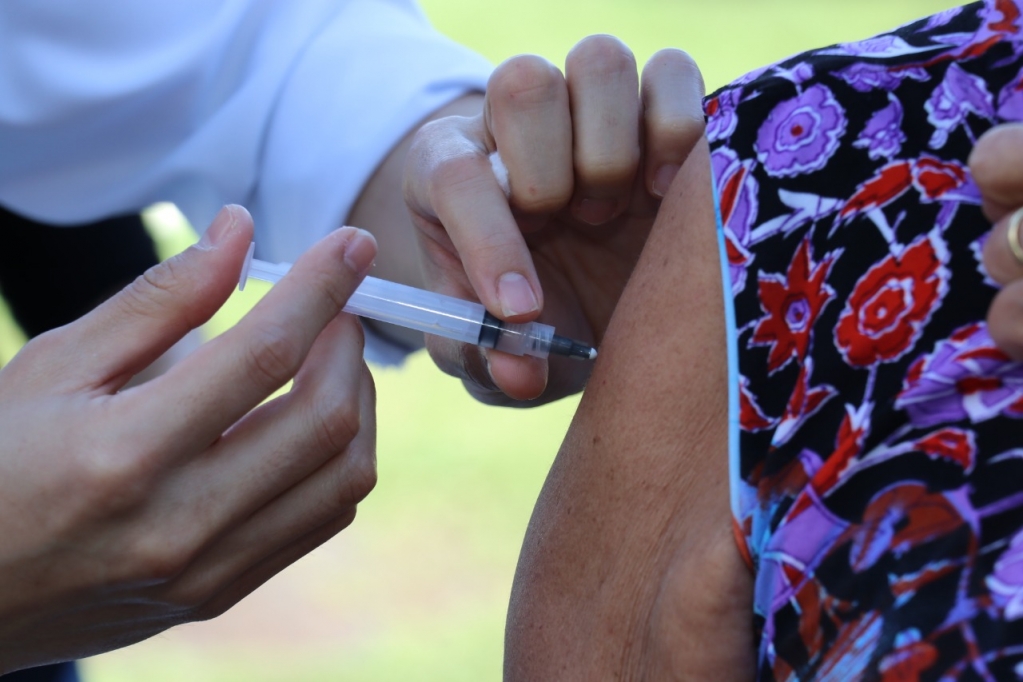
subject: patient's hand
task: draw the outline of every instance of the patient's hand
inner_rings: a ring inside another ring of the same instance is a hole
[[[992,302],[987,316],[990,334],[1002,349],[1017,360],[1023,360],[1023,263],[1014,256],[1009,246],[1007,231],[1011,214],[1023,205],[1023,124],[1013,123],[995,127],[982,136],[970,157],[970,169],[983,195],[985,215],[996,224],[984,247],[983,262],[990,276],[1004,286]]]
[[[613,309],[645,241],[664,192],[703,130],[702,80],[690,57],[678,50],[661,51],[644,67],[641,85],[632,53],[615,38],[596,35],[579,43],[567,57],[565,74],[538,56],[517,56],[498,67],[490,80],[483,113],[475,117],[451,117],[430,123],[416,136],[406,169],[405,194],[423,245],[425,276],[431,288],[458,297],[479,300],[497,317],[518,322],[539,318],[558,327],[558,333],[599,345]],[[428,337],[430,353],[442,369],[464,379],[471,393],[488,402],[559,397],[581,390],[590,372],[590,364],[563,360],[543,361],[466,347],[453,341]],[[493,172],[489,155],[497,150],[509,175],[510,195],[506,196]]]
[[[505,680],[750,680],[754,675],[752,575],[742,562],[731,533],[727,463],[727,379],[722,281],[715,234],[707,145],[698,144],[674,183],[613,319],[582,403],[539,499],[525,539],[513,589],[506,643]]]

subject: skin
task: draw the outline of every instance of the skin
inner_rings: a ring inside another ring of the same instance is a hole
[[[538,319],[556,326],[558,333],[600,345],[612,312],[652,226],[663,192],[702,132],[702,81],[692,60],[680,50],[664,50],[653,57],[638,76],[634,56],[620,41],[609,36],[594,36],[579,43],[567,57],[565,74],[538,56],[519,56],[499,65],[490,80],[482,114],[441,120],[423,127],[412,144],[406,169],[404,192],[419,239],[428,287],[449,295],[481,301],[496,317],[516,322]],[[426,345],[440,369],[463,379],[468,390],[482,401],[499,404],[536,404],[580,391],[589,376],[590,364],[557,358],[547,361],[482,350],[429,336]],[[489,154],[499,151],[510,177],[510,196],[506,196],[493,175]]]
[[[284,567],[346,527],[375,483],[373,385],[363,360],[359,322],[339,310],[374,261],[377,246],[371,235],[350,227],[337,231],[314,246],[236,328],[211,341],[157,379],[122,391],[128,380],[189,331],[207,320],[232,292],[252,233],[251,219],[241,207],[228,207],[218,216],[203,242],[150,271],[81,320],[33,339],[0,373],[0,432],[5,434],[0,487],[0,538],[0,673],[86,656],[144,639],[179,623],[216,617]],[[259,404],[293,377],[291,392]]]
[[[707,146],[701,140],[682,169],[656,220],[648,243],[608,328],[589,386],[539,498],[525,538],[515,578],[507,624],[505,680],[748,680],[753,678],[752,577],[740,557],[731,532],[727,472],[727,366],[721,280],[715,233]]]

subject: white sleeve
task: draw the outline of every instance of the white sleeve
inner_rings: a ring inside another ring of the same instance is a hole
[[[0,203],[35,219],[60,224],[82,222],[139,209],[157,201],[174,201],[197,228],[203,228],[225,202],[247,204],[255,217],[260,257],[288,262],[342,221],[376,166],[415,123],[464,92],[483,89],[491,69],[485,60],[434,31],[413,0],[2,0],[0,10]]]

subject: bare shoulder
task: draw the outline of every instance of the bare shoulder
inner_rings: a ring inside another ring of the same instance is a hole
[[[508,623],[505,675],[508,680],[563,679],[729,679],[714,663],[722,660],[743,679],[752,668],[736,664],[736,647],[748,644],[752,610],[750,581],[731,538],[727,478],[727,363],[722,290],[707,147],[702,142],[686,162],[663,205],[646,248],[614,314],[589,386],[534,511],[517,572]],[[735,633],[720,637],[722,627]]]

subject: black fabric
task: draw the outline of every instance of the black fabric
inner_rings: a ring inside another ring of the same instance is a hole
[[[73,321],[125,286],[158,261],[154,245],[137,214],[117,217],[89,224],[70,227],[57,227],[36,222],[0,207],[0,292],[8,303],[18,324],[31,337]]]
[[[8,674],[0,677],[5,682],[78,682],[79,678],[73,663],[63,663],[24,670]]]

